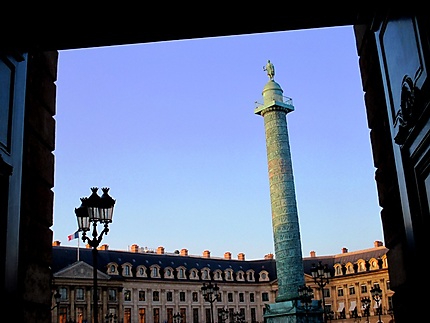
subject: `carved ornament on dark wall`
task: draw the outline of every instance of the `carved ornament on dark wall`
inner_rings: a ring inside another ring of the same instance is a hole
[[[412,78],[407,75],[406,74],[403,78],[401,89],[401,95],[400,108],[397,113],[395,118],[394,127],[398,126],[398,131],[394,138],[395,143],[399,145],[403,145],[416,122],[418,115],[418,106],[417,101],[419,89],[416,87]]]

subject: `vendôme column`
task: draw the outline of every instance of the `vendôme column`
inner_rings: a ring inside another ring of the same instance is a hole
[[[274,80],[275,70],[273,65],[269,59],[264,69],[270,79],[263,89],[263,104],[258,106],[254,111],[255,114],[261,115],[264,119],[268,166],[274,243],[278,283],[278,295],[275,303],[296,300],[298,298],[298,287],[304,284],[304,275],[300,232],[292,164],[286,115],[294,109],[292,99],[284,97],[282,87]]]

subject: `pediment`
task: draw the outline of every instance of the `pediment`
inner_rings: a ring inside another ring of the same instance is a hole
[[[78,261],[66,267],[59,271],[54,273],[54,277],[59,278],[68,278],[73,279],[77,278],[82,279],[93,279],[93,267],[86,263],[82,261]],[[110,276],[98,270],[97,271],[97,279],[102,280],[106,280],[110,279]]]

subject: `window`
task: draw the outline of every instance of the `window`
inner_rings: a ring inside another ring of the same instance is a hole
[[[153,301],[159,301],[159,292],[157,291],[153,291]]]
[[[110,268],[110,273],[115,273],[116,271],[116,266],[115,265],[111,265]]]
[[[153,322],[156,323],[160,323],[160,309],[158,308],[154,308],[153,311]]]
[[[85,300],[85,296],[84,289],[82,288],[76,288],[75,292],[75,296],[77,301],[83,301]]]
[[[192,298],[193,302],[198,302],[198,293],[197,292],[193,292],[192,294]]]
[[[250,302],[255,302],[255,297],[254,293],[250,293]]]
[[[143,277],[147,277],[146,271],[145,267],[141,266],[140,268],[139,266],[138,272],[138,276]]]
[[[192,323],[198,323],[199,321],[199,313],[198,308],[193,308],[193,312],[192,317],[193,317],[192,319]]]
[[[254,308],[249,309],[251,310],[251,322],[256,322],[256,309]]]
[[[180,312],[181,318],[182,318],[181,323],[186,323],[186,316],[187,318],[186,308],[180,308]]]
[[[179,271],[179,277],[180,279],[184,279],[185,277],[185,272],[183,268],[180,268]]]
[[[108,292],[108,300],[111,301],[117,301],[117,290],[115,289],[109,289]]]
[[[124,274],[122,275],[126,276],[130,276],[131,274],[130,266],[129,265],[125,265],[124,268]]]
[[[186,299],[185,295],[186,296],[185,292],[180,292],[179,297],[180,295],[180,300],[181,302],[185,302],[185,297]]]
[[[173,299],[173,293],[170,291],[169,290],[166,294],[166,298],[168,302],[171,302]]]
[[[227,270],[229,271],[226,271],[226,280],[232,280],[232,274],[231,270]]]
[[[68,300],[68,292],[67,288],[63,287],[59,287],[61,288],[58,288],[59,294],[61,295],[60,299],[61,301],[65,301]]]
[[[167,270],[166,268],[165,274],[166,278],[170,278],[172,275],[172,271],[169,267]]]
[[[159,277],[159,274],[158,267],[152,267],[152,277],[156,277],[155,278]]]
[[[141,323],[145,323],[146,322],[146,318],[145,309],[143,308],[139,308],[139,321],[137,322]]]
[[[256,280],[254,278],[254,273],[253,271],[249,271],[248,273],[247,271],[247,279],[248,281],[252,281]]]
[[[244,321],[245,319],[245,315],[246,317],[245,313],[245,309],[243,308],[241,308],[239,312],[240,312],[240,316]]]
[[[324,297],[328,297],[329,299],[330,295],[330,289],[326,288],[323,289]]]
[[[342,271],[340,266],[336,266],[335,271],[335,275],[338,276],[342,275]]]
[[[139,301],[145,301],[145,292],[146,291],[140,290],[138,294],[139,296]]]
[[[124,308],[124,323],[131,323],[131,308]]]
[[[355,287],[354,286],[350,286],[349,289],[349,295],[355,295]]]
[[[264,270],[259,273],[260,281],[269,281],[269,276],[267,271]]]
[[[206,310],[205,308],[205,318],[206,318],[205,322],[211,322],[211,311],[208,307]]]
[[[239,302],[244,302],[244,293],[239,293]]]
[[[343,290],[344,289],[340,288],[336,291],[338,291],[338,296],[344,296]]]
[[[390,281],[388,281],[387,280],[386,285],[387,290],[391,290],[390,285]]]
[[[217,280],[221,280],[221,272],[220,271],[216,271],[215,275],[215,279]]]
[[[209,272],[206,268],[204,271],[203,269],[202,278],[204,279],[208,279],[209,277]]]
[[[267,292],[263,292],[262,295],[262,301],[269,301],[269,296]]]
[[[367,293],[367,285],[361,285],[361,293],[363,294]]]
[[[173,322],[173,308],[167,308],[167,322]]]
[[[233,302],[233,293],[229,292],[228,295],[228,302]]]
[[[131,291],[129,290],[125,290],[124,293],[124,301],[131,301]]]

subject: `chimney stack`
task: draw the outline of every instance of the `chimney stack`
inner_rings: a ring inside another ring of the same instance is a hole
[[[238,260],[244,261],[245,259],[245,254],[243,253],[239,253],[238,256]]]
[[[316,257],[316,252],[314,251],[310,251],[310,257]]]
[[[273,259],[274,257],[275,256],[271,253],[267,254],[264,256],[264,259],[269,260],[269,259]]]
[[[210,251],[208,250],[204,250],[203,255],[204,258],[210,258]]]
[[[224,255],[224,259],[229,260],[231,260],[231,253],[229,252],[225,252]]]
[[[374,240],[374,245],[375,249],[376,247],[380,247],[383,246],[383,242],[378,240],[377,240],[375,242]]]
[[[181,250],[180,255],[183,256],[188,256],[188,250],[184,248],[182,249]]]
[[[165,251],[164,247],[160,246],[157,248],[157,254],[164,254],[164,249]]]

